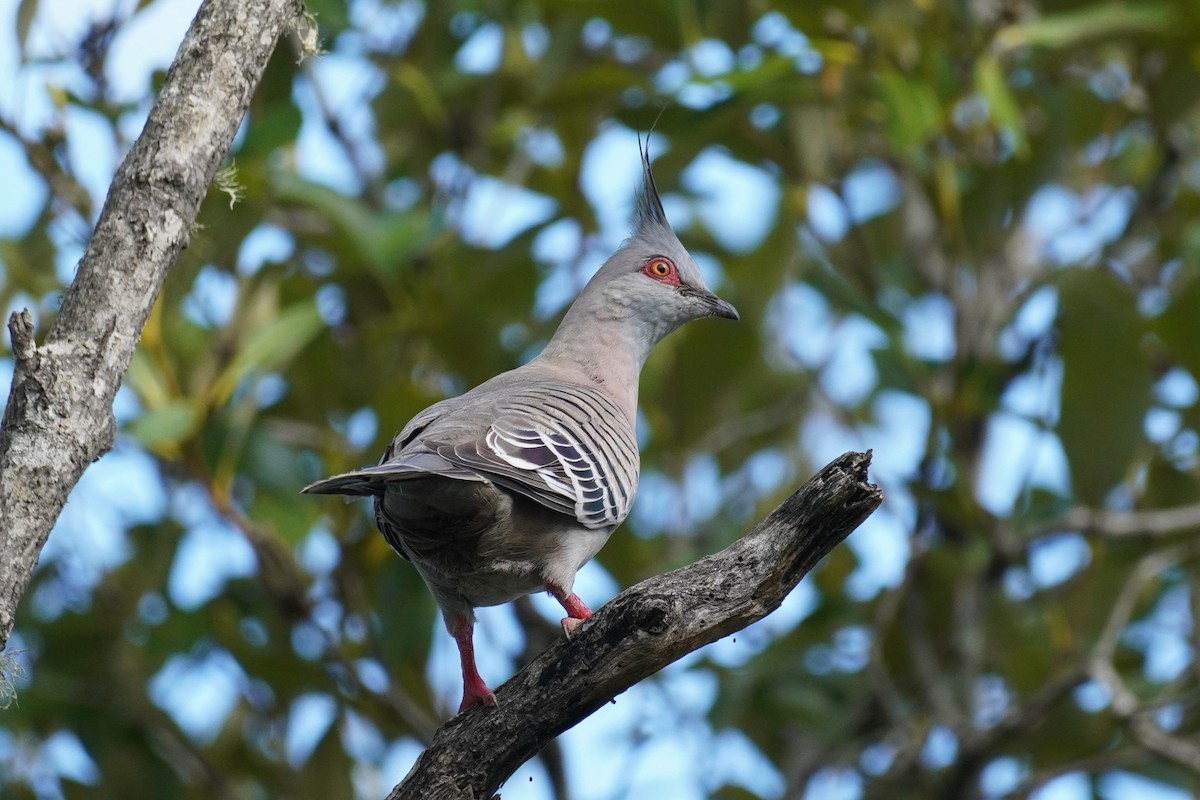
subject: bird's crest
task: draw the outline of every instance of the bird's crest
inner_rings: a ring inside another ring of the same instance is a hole
[[[637,194],[637,206],[633,227],[636,235],[645,232],[652,227],[670,230],[669,226],[653,176],[649,155],[649,133],[644,147],[639,133],[638,141],[642,167],[642,184]]]

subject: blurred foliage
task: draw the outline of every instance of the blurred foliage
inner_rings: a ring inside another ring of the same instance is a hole
[[[160,516],[129,528],[122,562],[86,580],[66,554],[46,559],[23,605],[14,641],[24,652],[18,702],[0,713],[0,794],[6,797],[381,797],[382,744],[419,742],[443,716],[424,674],[439,622],[416,573],[388,550],[363,507],[297,497],[305,482],[375,460],[392,433],[424,406],[522,362],[551,333],[559,309],[615,242],[580,179],[598,136],[655,125],[656,175],[681,236],[743,313],[741,325],[697,324],[666,341],[643,375],[645,480],[638,510],[598,558],[621,587],[716,549],[739,535],[825,460],[850,447],[874,447],[888,505],[809,579],[812,608],[804,618],[744,631],[735,650],[707,650],[683,669],[715,679],[716,701],[702,713],[713,731],[739,731],[779,774],[774,793],[798,797],[838,779],[865,798],[1024,796],[1064,774],[1098,795],[1117,769],[1200,793],[1200,667],[1194,656],[1200,488],[1200,16],[1189,0],[1089,3],[1072,0],[813,2],[455,2],[310,0],[326,55],[298,63],[294,43],[283,43],[269,66],[232,153],[240,199],[211,190],[190,245],[170,275],[125,382],[122,449],[152,453],[168,501]],[[98,211],[68,118],[84,112],[124,149],[146,113],[146,97],[119,97],[108,84],[112,43],[155,4],[142,2],[126,17],[98,21],[58,60],[24,53],[26,70],[54,61],[51,120],[0,126],[48,187],[26,233],[0,242],[4,305],[31,304],[44,331]],[[214,518],[246,541],[258,566],[221,582],[211,599],[187,608],[167,590],[191,529]],[[233,676],[214,730],[187,728],[161,699],[160,683],[189,686],[188,672]],[[749,167],[766,217],[731,233],[722,199],[704,176]],[[499,221],[517,186],[551,202],[548,213],[509,236]],[[337,721],[307,749],[288,744],[295,718],[315,703]],[[703,788],[716,797],[753,797],[757,782],[726,776]],[[538,651],[553,624],[528,613],[524,658]],[[22,47],[44,3],[22,0],[15,20]],[[892,545],[892,577],[868,579]],[[304,554],[332,540],[337,556],[324,562]],[[315,140],[323,143],[325,171],[309,170]],[[691,169],[716,156],[720,170]]]

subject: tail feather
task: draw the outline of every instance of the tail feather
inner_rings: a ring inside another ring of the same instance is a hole
[[[367,496],[380,494],[382,490],[382,482],[377,479],[351,472],[330,477],[313,483],[303,488],[300,493],[309,494],[341,495],[352,496]]]
[[[458,480],[488,482],[486,478],[476,472],[452,464],[434,453],[418,452],[399,457],[380,464],[337,475],[313,483],[300,490],[305,494],[315,494],[361,496],[383,495],[388,482],[434,476],[444,477]]]

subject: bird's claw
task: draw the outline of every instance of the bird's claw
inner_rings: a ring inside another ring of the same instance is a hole
[[[492,708],[498,707],[498,701],[494,692],[483,685],[482,690],[466,690],[457,713],[461,714],[477,705],[481,705]]]

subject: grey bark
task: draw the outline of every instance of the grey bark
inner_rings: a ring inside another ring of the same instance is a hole
[[[883,501],[880,489],[866,482],[869,453],[846,453],[826,466],[749,533],[722,551],[667,574],[648,579],[620,594],[579,627],[569,641],[559,640],[497,691],[498,709],[478,707],[444,724],[403,782],[392,791],[388,800],[488,800],[514,771],[550,741],[641,680],[700,647],[739,630],[771,613],[816,563],[849,535]]]
[[[300,0],[205,0],[187,32],[144,129],[115,175],[95,230],[59,313],[41,347],[34,344],[34,322],[28,311],[13,314],[9,322],[16,370],[0,430],[0,651],[7,643],[18,603],[27,586],[41,550],[71,490],[86,468],[111,448],[115,431],[112,402],[167,272],[186,243],[210,181],[225,155],[279,37],[302,10]]]

